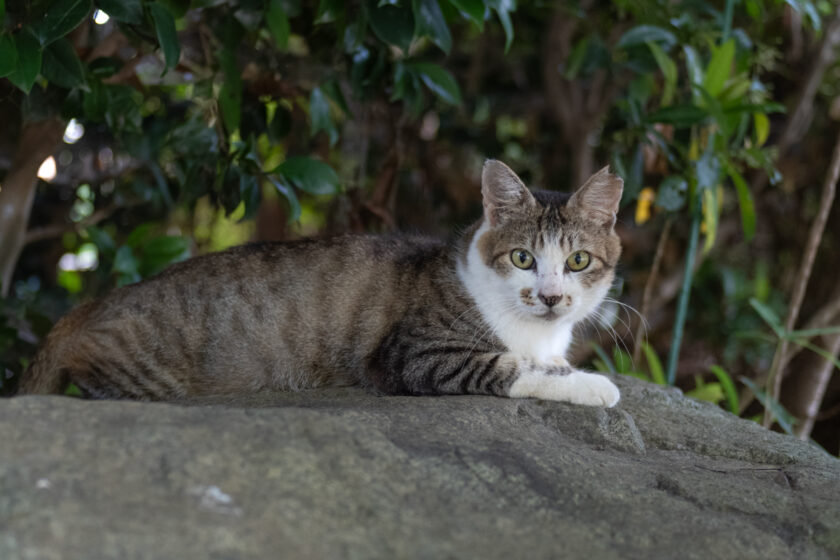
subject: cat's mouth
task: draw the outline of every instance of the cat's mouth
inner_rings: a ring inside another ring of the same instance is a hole
[[[547,321],[552,321],[558,319],[563,315],[556,310],[551,308],[546,311],[540,314],[536,315],[537,318]]]

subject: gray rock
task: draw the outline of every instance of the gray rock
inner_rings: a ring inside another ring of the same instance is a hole
[[[589,558],[593,559],[720,558],[745,559],[840,558],[840,462],[807,443],[768,431],[710,405],[685,398],[677,391],[621,378],[622,402],[608,410],[550,402],[482,397],[379,397],[351,389],[265,395],[246,402],[224,399],[206,400],[187,406],[125,402],[90,402],[58,397],[25,397],[0,401],[0,559],[92,559],[423,558]]]

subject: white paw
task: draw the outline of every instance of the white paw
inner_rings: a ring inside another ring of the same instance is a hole
[[[523,373],[512,385],[510,391],[510,396],[516,398],[531,397],[549,400],[568,402],[583,405],[612,407],[619,401],[620,395],[618,388],[607,378],[601,375],[575,371],[564,375],[550,374],[540,371]]]

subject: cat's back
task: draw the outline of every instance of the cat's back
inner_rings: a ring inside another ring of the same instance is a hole
[[[181,395],[353,383],[357,372],[362,370],[364,358],[395,321],[425,303],[455,274],[452,253],[441,241],[415,236],[347,236],[333,238],[250,244],[184,261],[145,281],[114,290],[111,294],[70,314],[63,322],[73,323],[71,347],[77,369],[85,369],[79,362],[100,360],[95,369],[102,371],[122,371],[123,377],[140,368],[143,378],[162,379],[163,392]]]

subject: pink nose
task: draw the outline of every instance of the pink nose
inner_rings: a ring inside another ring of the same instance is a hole
[[[538,297],[546,306],[551,307],[559,303],[562,299],[562,295],[553,295],[547,296],[539,292]]]

